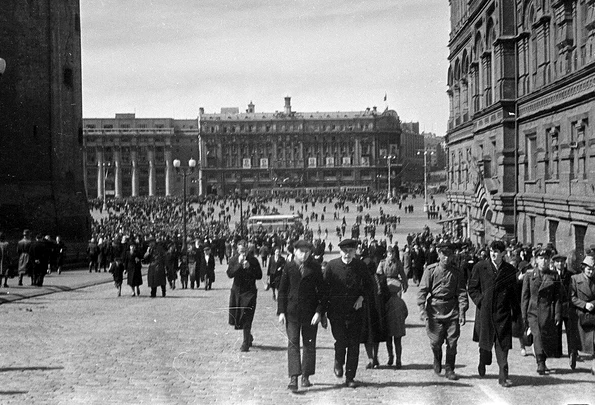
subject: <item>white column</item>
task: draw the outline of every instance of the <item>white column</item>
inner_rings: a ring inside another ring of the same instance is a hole
[[[103,151],[99,150],[98,149],[96,153],[97,161],[97,198],[104,198],[104,170],[103,166],[104,162],[103,157]]]
[[[165,195],[167,196],[171,196],[172,174],[173,176],[172,169],[172,162],[171,149],[167,148],[165,151],[166,170],[165,175]]]
[[[132,197],[137,197],[139,193],[138,169],[137,158],[137,152],[138,151],[135,150],[131,151],[132,175],[131,173],[132,180],[131,178],[132,186]]]
[[[114,149],[114,172],[115,194],[115,198],[122,198],[122,189],[121,166],[121,153],[119,149]]]
[[[149,163],[149,196],[154,196],[155,194],[155,183],[156,185],[155,176],[155,168],[154,155],[154,151],[149,149],[148,153]]]

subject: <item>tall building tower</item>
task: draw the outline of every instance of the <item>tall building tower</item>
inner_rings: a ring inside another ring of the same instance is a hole
[[[23,228],[52,235],[60,234],[66,240],[86,240],[90,232],[90,219],[83,177],[82,153],[83,149],[81,72],[81,38],[79,0],[41,1],[3,0],[0,15],[0,57],[6,61],[6,69],[0,80],[0,229],[12,235],[19,233]]]

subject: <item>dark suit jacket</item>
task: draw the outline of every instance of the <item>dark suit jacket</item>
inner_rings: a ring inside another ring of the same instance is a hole
[[[304,273],[302,274],[299,267],[294,261],[288,262],[285,266],[281,277],[278,294],[278,314],[284,313],[286,317],[287,321],[305,324],[310,324],[312,318],[316,312],[325,315],[328,298],[326,286],[323,280],[321,268],[318,262],[310,258],[304,265]]]

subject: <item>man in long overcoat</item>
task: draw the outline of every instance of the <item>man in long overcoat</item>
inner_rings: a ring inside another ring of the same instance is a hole
[[[290,377],[289,390],[297,391],[297,376],[302,375],[302,387],[308,387],[312,385],[308,377],[315,374],[316,356],[316,341],[318,324],[325,314],[328,301],[327,289],[324,282],[320,264],[310,256],[313,249],[312,245],[303,239],[294,244],[295,252],[294,259],[284,267],[279,286],[278,309],[279,322],[286,325],[288,340],[288,373]],[[300,334],[304,343],[303,356],[303,362],[300,356]]]
[[[147,274],[147,283],[151,290],[151,296],[152,298],[156,297],[157,287],[161,287],[162,295],[164,298],[166,295],[166,286],[167,282],[166,275],[166,268],[165,264],[166,258],[166,251],[161,241],[157,242],[153,237],[149,241],[149,247],[144,256],[144,260],[149,263]]]
[[[346,365],[345,377],[346,386],[353,388],[358,387],[354,380],[356,374],[359,358],[359,351],[366,314],[363,305],[364,298],[371,289],[371,281],[363,262],[356,258],[357,241],[352,239],[344,239],[339,243],[340,257],[329,261],[325,273],[325,280],[329,293],[328,317],[331,323],[331,329],[335,342],[334,347],[335,351],[334,372],[338,378],[343,377],[343,366]]]
[[[519,301],[515,293],[516,271],[515,267],[502,260],[506,249],[505,244],[501,241],[493,241],[490,246],[490,258],[481,261],[474,266],[468,284],[469,295],[476,306],[473,340],[479,342],[480,356],[478,370],[480,376],[485,376],[485,366],[492,363],[492,347],[494,347],[499,368],[499,383],[504,387],[509,387],[513,384],[508,378],[508,352],[512,347],[512,321],[520,316],[521,312]]]
[[[253,341],[251,330],[257,299],[257,295],[256,280],[262,279],[262,270],[259,261],[254,255],[253,251],[249,251],[247,242],[242,240],[237,243],[237,253],[230,259],[227,271],[228,278],[234,278],[230,293],[229,308],[229,323],[236,329],[243,329],[243,342],[240,349],[243,352],[247,352]]]
[[[549,249],[540,249],[535,253],[536,269],[528,272],[523,281],[521,304],[522,315],[525,323],[530,329],[533,336],[534,350],[537,363],[537,372],[541,375],[545,374],[546,370],[545,362],[547,357],[553,357],[558,349],[558,326],[561,322],[562,312],[562,302],[564,298],[564,292],[560,277],[555,269],[550,270],[550,261],[551,253]]]

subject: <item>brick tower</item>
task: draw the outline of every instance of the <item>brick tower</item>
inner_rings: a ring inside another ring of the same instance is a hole
[[[0,80],[0,228],[14,238],[25,228],[45,234],[60,235],[66,240],[84,242],[90,235],[90,219],[83,179],[82,146],[81,32],[80,25],[79,0],[3,0],[0,15],[0,57],[6,61],[6,69]]]

